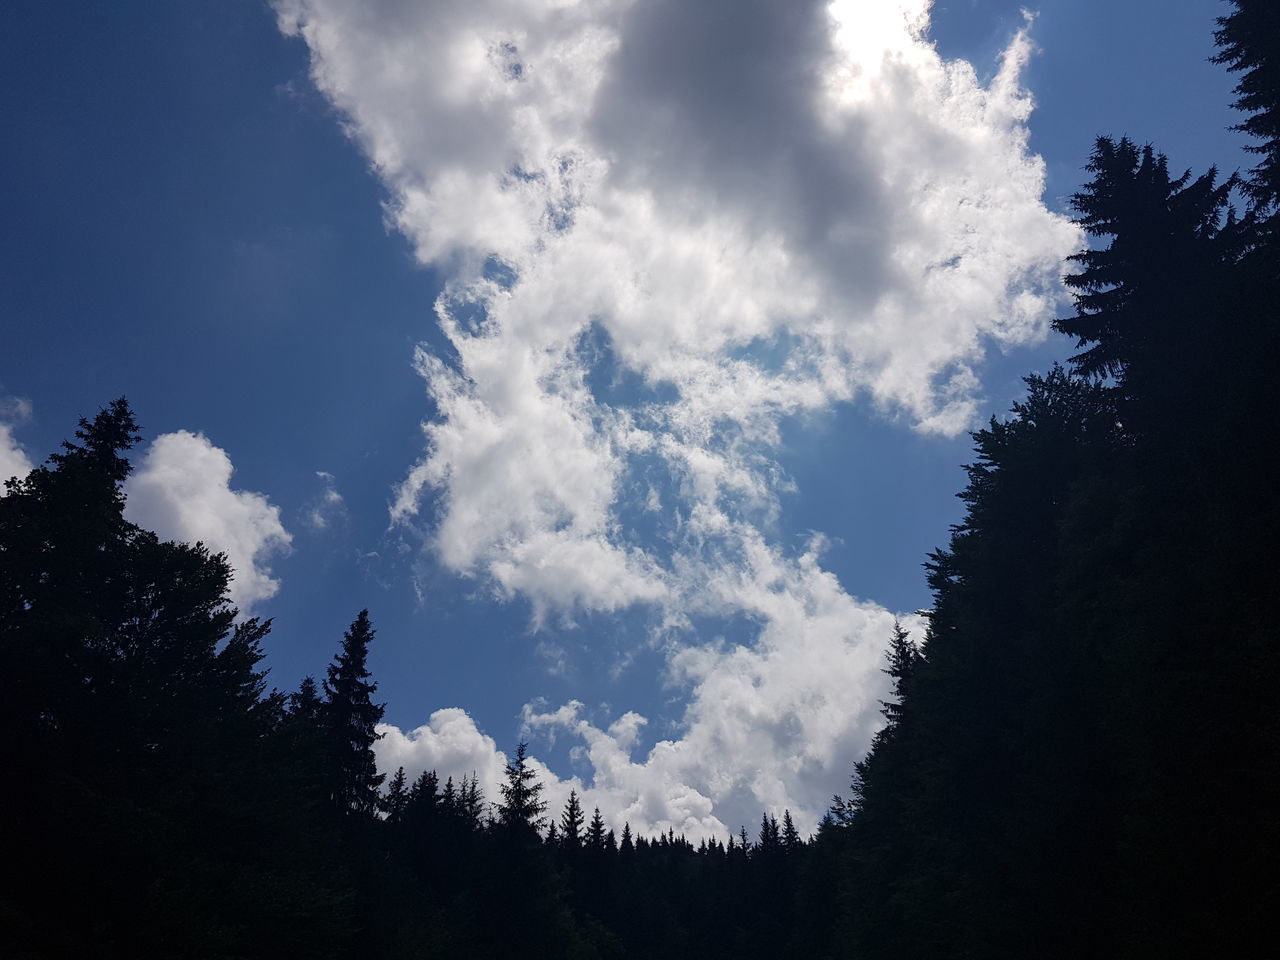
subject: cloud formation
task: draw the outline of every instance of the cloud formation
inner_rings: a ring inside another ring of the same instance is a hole
[[[23,478],[34,466],[21,444],[16,439],[13,434],[14,428],[24,423],[30,418],[31,410],[30,403],[24,399],[15,397],[0,398],[0,497],[5,493],[4,481],[14,477]]]
[[[535,622],[642,606],[657,612],[672,683],[689,692],[684,735],[635,764],[612,733],[575,713],[529,714],[531,726],[569,729],[582,738],[600,789],[648,823],[711,830],[721,809],[789,803],[813,816],[875,728],[889,613],[854,600],[820,563],[821,541],[793,550],[770,540],[789,481],[777,453],[787,419],[858,399],[922,432],[953,435],[971,425],[981,398],[980,369],[985,352],[1039,341],[1055,308],[1063,259],[1081,244],[1078,229],[1043,205],[1044,163],[1026,148],[1032,100],[1019,81],[1031,47],[1024,32],[1012,38],[989,82],[964,61],[944,61],[927,37],[929,0],[708,0],[474,0],[467,2],[276,0],[281,30],[308,43],[313,81],[338,109],[391,196],[387,214],[425,262],[450,277],[435,307],[447,351],[418,350],[416,363],[434,403],[423,456],[396,491],[392,520],[421,528],[443,566],[531,604]],[[751,646],[704,645],[687,629],[698,617],[747,618],[759,630]]]
[[[138,468],[126,482],[126,518],[166,538],[190,542],[201,541],[213,551],[225,553],[234,573],[229,595],[243,613],[277,593],[280,582],[271,576],[270,558],[288,551],[292,539],[281,523],[278,509],[262,494],[231,489],[233,466],[227,454],[201,434],[180,431],[156,436]]]
[[[725,837],[740,826],[757,823],[762,810],[779,815],[788,808],[801,830],[814,830],[835,791],[845,791],[854,760],[863,755],[881,721],[880,702],[888,693],[888,680],[881,670],[894,617],[878,605],[853,600],[811,552],[792,564],[761,545],[745,577],[726,578],[715,587],[762,626],[752,646],[725,643],[679,646],[669,658],[670,683],[690,692],[679,737],[658,742],[643,756],[634,755],[646,718],[629,711],[608,723],[597,721],[580,700],[550,710],[545,704],[526,704],[522,719],[535,747],[564,733],[579,741],[571,753],[587,774],[560,777],[539,761],[534,763],[552,811],[558,813],[573,788],[588,810],[597,805],[617,832],[625,822],[645,835],[673,829],[690,837]],[[388,772],[403,764],[412,777],[428,768],[456,778],[477,772],[490,798],[495,798],[504,763],[501,751],[462,709],[453,708],[434,712],[428,725],[408,732],[387,724],[376,748],[380,768]],[[914,614],[900,619],[917,638],[923,634],[923,620]]]
[[[437,305],[440,326],[456,354],[446,361],[423,350],[417,361],[439,412],[426,428],[427,453],[399,490],[392,516],[413,518],[428,491],[436,491],[435,547],[450,569],[487,576],[501,593],[526,595],[540,609],[612,609],[671,596],[670,566],[642,553],[613,508],[636,465],[655,458],[687,497],[690,518],[715,524],[724,498],[769,507],[777,474],[769,456],[783,418],[864,395],[923,430],[955,434],[974,418],[983,350],[1042,338],[1057,294],[1061,259],[1079,243],[1078,230],[1042,204],[1044,163],[1026,150],[1031,99],[1018,83],[1030,42],[1016,36],[987,85],[965,61],[943,61],[926,37],[928,2],[674,2],[479,0],[469,4],[279,0],[281,29],[307,40],[315,84],[337,105],[392,196],[389,214],[427,262],[453,277]],[[632,389],[622,401],[599,384],[598,355],[597,343]]]

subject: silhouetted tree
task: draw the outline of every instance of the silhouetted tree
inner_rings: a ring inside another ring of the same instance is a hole
[[[529,766],[526,758],[527,744],[523,739],[518,745],[515,755],[506,765],[504,783],[499,790],[501,798],[497,806],[498,823],[505,829],[514,834],[541,830],[546,821],[544,815],[546,803],[542,798],[543,785],[537,778],[536,772]]]
[[[374,636],[367,610],[362,610],[344,634],[341,647],[329,667],[324,685],[325,698],[324,717],[331,740],[334,799],[340,810],[364,816],[372,816],[379,808],[379,788],[386,776],[377,772],[373,745],[380,737],[375,728],[383,716],[383,706],[372,701],[376,686],[367,667],[368,647]]]
[[[394,823],[399,821],[405,811],[409,798],[404,767],[399,766],[389,783],[383,806],[388,821]]]
[[[560,823],[562,842],[567,850],[576,850],[581,846],[583,837],[584,814],[576,794],[576,790],[571,790],[570,796],[563,811]]]
[[[803,842],[795,826],[788,808],[784,813],[781,835],[781,842],[784,849],[788,854],[795,853],[803,846]]]
[[[1263,157],[1246,184],[1252,200],[1262,208],[1273,208],[1280,199],[1280,12],[1273,0],[1230,0],[1235,8],[1231,14],[1219,18],[1215,40],[1220,49],[1214,61],[1242,74],[1235,89],[1238,98],[1232,105],[1251,116],[1235,128],[1261,141],[1245,148]]]
[[[587,845],[591,850],[599,852],[604,848],[606,831],[602,815],[598,806],[594,810],[587,834]]]

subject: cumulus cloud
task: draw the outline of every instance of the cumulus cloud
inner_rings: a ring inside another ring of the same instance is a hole
[[[281,523],[278,509],[262,494],[231,489],[233,467],[228,454],[201,434],[180,431],[156,436],[141,463],[126,483],[127,519],[166,538],[190,542],[201,541],[212,550],[225,553],[232,568],[231,599],[244,611],[276,594],[280,582],[271,575],[269,559],[288,550],[292,539]]]
[[[612,609],[671,596],[670,566],[640,552],[614,507],[637,463],[655,457],[714,523],[721,498],[769,507],[778,473],[769,459],[783,417],[864,396],[926,431],[954,433],[970,425],[981,390],[976,370],[986,349],[1037,340],[1052,313],[1062,258],[1078,246],[1078,230],[1042,204],[1044,164],[1026,149],[1031,99],[1018,80],[1031,48],[1025,34],[1014,37],[988,84],[964,61],[944,61],[927,38],[928,0],[877,3],[759,0],[688,5],[668,0],[478,0],[469,4],[278,0],[281,29],[307,40],[315,83],[339,108],[393,197],[389,215],[427,261],[454,278],[437,304],[440,327],[455,351],[448,362],[423,350],[417,361],[439,413],[426,427],[427,452],[397,493],[392,517],[412,519],[431,490],[439,518],[432,531],[439,556],[451,569],[487,577],[501,593],[526,595],[541,609]],[[599,351],[583,350],[586,339],[602,342],[612,363],[639,385],[628,403],[608,397],[591,376]]]
[[[13,435],[14,428],[24,423],[31,417],[31,407],[29,401],[15,397],[0,398],[0,496],[5,494],[4,481],[14,477],[22,478],[35,467],[22,446]]]
[[[929,0],[707,0],[473,0],[469,3],[332,0],[276,0],[281,30],[307,42],[314,84],[335,104],[391,196],[388,218],[448,280],[435,308],[447,352],[419,349],[416,364],[434,403],[424,453],[395,493],[392,520],[422,529],[445,568],[484,580],[497,596],[527,598],[536,620],[643,606],[659,612],[671,680],[690,694],[684,734],[638,762],[612,750],[613,734],[580,718],[554,721],[583,737],[599,783],[644,822],[710,830],[723,809],[790,802],[812,816],[875,726],[886,611],[854,600],[820,563],[820,544],[792,551],[770,541],[790,482],[777,456],[784,422],[857,399],[926,433],[953,435],[970,425],[980,404],[984,354],[1042,339],[1060,293],[1061,261],[1081,244],[1079,230],[1043,205],[1044,163],[1027,149],[1032,99],[1019,80],[1032,48],[1024,31],[1013,37],[988,82],[964,61],[944,61],[928,38]],[[699,615],[748,617],[759,630],[749,647],[702,645],[684,629]]]
[[[390,772],[403,766],[410,781],[426,770],[436,770],[442,783],[450,775],[458,783],[465,777],[476,777],[490,802],[497,798],[505,767],[505,758],[493,739],[479,730],[470,716],[461,708],[445,708],[432,713],[427,724],[406,732],[392,725],[379,725],[378,732],[383,736],[374,745],[379,768]]]
[[[691,837],[725,837],[742,825],[756,824],[762,810],[780,816],[788,808],[801,830],[814,830],[835,791],[845,789],[853,762],[864,753],[881,722],[880,703],[889,690],[882,668],[894,617],[878,605],[852,600],[830,573],[822,570],[814,549],[792,564],[760,543],[744,576],[726,576],[715,586],[721,601],[754,616],[762,627],[752,646],[727,644],[683,645],[670,658],[671,682],[691,691],[678,738],[656,742],[642,757],[634,754],[647,719],[630,711],[608,723],[596,720],[579,700],[550,709],[544,704],[526,704],[523,722],[533,741],[554,743],[558,733],[576,738],[573,756],[591,771],[587,777],[560,777],[539,761],[533,761],[552,811],[558,812],[574,789],[588,810],[597,805],[615,831],[627,823],[645,835],[673,830]],[[501,780],[504,758],[497,746],[461,708],[434,712],[428,725],[407,733],[387,724],[377,748],[380,769],[391,771],[402,764],[412,776],[428,768],[456,778],[476,772],[492,799]],[[923,634],[922,618],[911,614],[900,619],[917,638]]]

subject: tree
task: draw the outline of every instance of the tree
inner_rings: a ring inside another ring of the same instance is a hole
[[[605,847],[606,828],[598,805],[594,810],[587,834],[587,845],[591,850],[599,852]]]
[[[469,778],[464,775],[459,791],[458,800],[458,810],[460,815],[470,828],[476,830],[480,829],[483,824],[485,817],[486,802],[483,790],[479,787],[477,774],[473,771]]]
[[[392,823],[398,822],[405,811],[409,798],[404,767],[400,765],[389,783],[383,806],[388,821]]]
[[[372,816],[379,807],[380,787],[386,775],[377,773],[373,745],[380,737],[375,728],[383,716],[384,706],[371,700],[376,686],[367,667],[368,647],[374,636],[367,610],[361,610],[344,635],[340,650],[329,667],[324,685],[325,699],[325,722],[330,738],[330,759],[333,766],[333,799],[341,811],[362,816]]]
[[[902,703],[905,699],[920,659],[919,650],[899,621],[895,619],[887,657],[888,663],[884,671],[893,680],[891,701],[882,701],[882,712],[888,724],[895,725],[901,717]]]
[[[1085,168],[1094,176],[1071,200],[1078,222],[1091,237],[1110,238],[1106,247],[1085,249],[1067,259],[1082,269],[1063,278],[1074,294],[1077,315],[1053,321],[1055,329],[1074,337],[1085,350],[1071,359],[1072,366],[1083,376],[1129,380],[1137,373],[1136,393],[1146,391],[1178,361],[1186,363],[1185,376],[1203,371],[1206,359],[1199,348],[1211,344],[1204,322],[1220,292],[1222,260],[1229,250],[1218,244],[1232,189],[1240,182],[1234,175],[1219,183],[1215,168],[1193,180],[1190,171],[1171,178],[1167,158],[1148,145],[1140,147],[1126,137],[1118,141],[1100,137]]]
[[[757,850],[763,857],[772,857],[781,850],[781,838],[779,826],[776,816],[769,814],[762,814],[758,837]]]
[[[521,740],[513,758],[507,762],[505,770],[506,780],[500,789],[501,799],[497,806],[498,822],[502,827],[514,835],[523,834],[529,831],[536,833],[542,829],[546,821],[544,814],[546,803],[542,798],[543,786],[526,759],[527,743]]]
[[[7,875],[22,884],[0,892],[6,915],[0,953],[8,952],[10,934],[39,930],[41,944],[56,929],[60,953],[120,956],[130,944],[164,944],[172,956],[247,955],[282,936],[327,956],[313,938],[339,944],[344,917],[336,887],[318,879],[293,845],[299,820],[289,808],[288,765],[276,751],[286,698],[265,694],[261,644],[271,625],[254,619],[240,621],[226,594],[231,573],[225,557],[197,544],[170,543],[124,519],[127,454],[139,437],[128,403],[120,398],[79,426],[72,441],[21,480],[10,481],[0,505],[0,714],[11,734],[2,748],[9,779],[3,800],[5,822],[22,826],[0,836]],[[47,891],[57,889],[67,900],[55,906]],[[278,900],[268,922],[260,905]]]
[[[783,849],[789,854],[797,853],[803,845],[788,808],[785,812],[782,824],[781,839]]]
[[[1218,19],[1219,28],[1213,36],[1221,50],[1212,60],[1242,74],[1235,90],[1237,98],[1233,106],[1251,116],[1235,128],[1261,141],[1245,148],[1262,157],[1246,184],[1251,200],[1261,208],[1273,208],[1280,200],[1280,8],[1271,0],[1231,0],[1236,10],[1229,15]]]
[[[576,850],[582,845],[582,832],[585,816],[583,812],[575,790],[571,790],[570,796],[563,811],[560,824],[563,847],[570,850]]]

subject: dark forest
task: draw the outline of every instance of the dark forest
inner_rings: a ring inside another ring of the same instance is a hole
[[[549,809],[522,743],[514,745],[500,794],[486,797],[476,779],[379,773],[372,752],[383,710],[367,662],[377,611],[334,626],[334,658],[292,693],[273,689],[261,665],[271,622],[242,618],[228,600],[229,564],[200,544],[169,543],[125,520],[123,486],[140,429],[126,400],[114,400],[0,500],[0,722],[5,726],[0,954],[6,957],[345,958],[811,958],[1247,957],[1273,955],[1280,764],[1280,657],[1273,620],[1280,605],[1280,519],[1275,476],[1280,352],[1280,4],[1237,0],[1215,35],[1218,64],[1238,77],[1236,108],[1258,164],[1240,173],[1181,171],[1153,145],[1098,138],[1071,207],[1093,242],[1063,266],[1076,311],[1053,324],[1076,350],[1065,365],[1026,379],[1025,399],[975,434],[962,520],[924,564],[933,597],[925,636],[888,635],[884,668],[894,683],[880,732],[812,837],[769,813],[723,843],[613,832],[574,796],[563,810]]]

